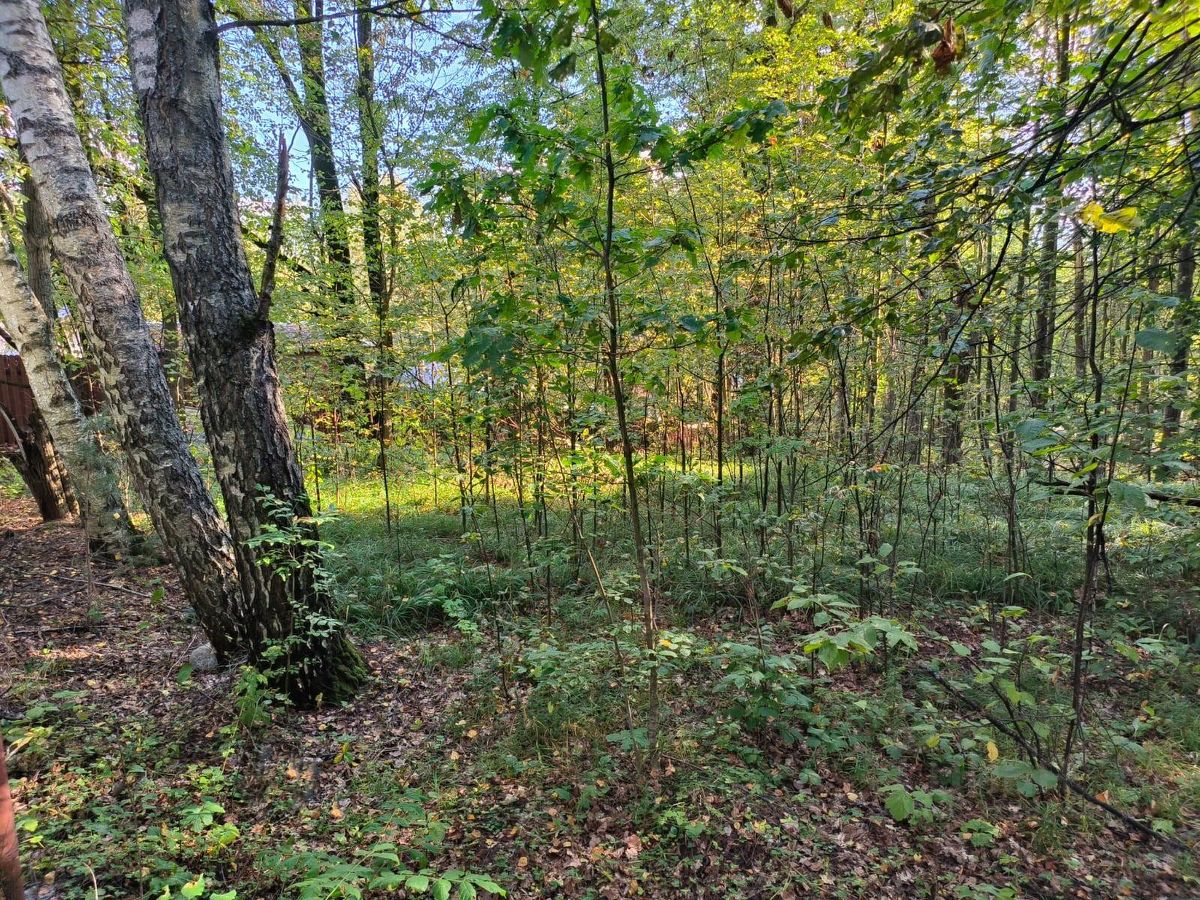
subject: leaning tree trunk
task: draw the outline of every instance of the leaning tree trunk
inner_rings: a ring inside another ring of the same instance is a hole
[[[36,185],[28,176],[23,183],[25,221],[22,234],[27,266],[27,281],[34,295],[53,324],[58,312],[55,307],[51,256],[52,252],[49,226],[37,195]]]
[[[183,590],[218,653],[234,656],[240,648],[234,641],[241,600],[230,538],[206,489],[176,414],[135,290],[100,198],[75,123],[59,65],[37,0],[0,0],[0,83],[9,103],[19,140],[48,220],[54,250],[78,300],[110,410],[132,475],[159,535],[179,567]]]
[[[102,452],[94,433],[89,427],[55,347],[53,330],[44,305],[26,282],[4,234],[0,234],[0,316],[5,320],[16,342],[37,407],[47,426],[55,449],[63,458],[83,526],[92,550],[115,560],[126,558],[136,540],[136,536],[117,484],[117,479],[111,459]]]
[[[65,470],[60,462],[44,420],[35,408],[26,428],[18,426],[8,410],[0,405],[0,436],[10,432],[16,443],[3,449],[4,455],[17,471],[38,508],[38,513],[44,523],[62,520],[73,512],[73,500],[66,478]]]
[[[319,564],[311,527],[303,523],[311,512],[290,439],[275,362],[273,326],[255,288],[241,242],[231,165],[222,122],[216,34],[212,4],[205,0],[128,0],[126,8],[133,82],[139,100],[147,156],[156,185],[165,246],[208,439],[236,546],[239,570],[252,614],[242,637],[253,659],[281,641],[287,650],[286,687],[296,700],[348,697],[361,680],[365,668],[343,627],[329,617],[330,602],[314,570]],[[283,524],[304,539],[303,558],[286,577],[261,564],[249,543],[267,524]],[[286,522],[280,523],[263,503],[259,485],[287,506]]]

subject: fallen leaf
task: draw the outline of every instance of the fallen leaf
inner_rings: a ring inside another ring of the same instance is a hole
[[[626,857],[630,859],[637,859],[643,849],[643,845],[639,835],[632,834],[627,836],[624,840],[626,848]]]

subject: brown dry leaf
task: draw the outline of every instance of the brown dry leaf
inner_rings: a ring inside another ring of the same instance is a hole
[[[628,859],[637,859],[643,849],[642,841],[639,836],[635,834],[630,834],[624,840],[626,848],[625,854]]]

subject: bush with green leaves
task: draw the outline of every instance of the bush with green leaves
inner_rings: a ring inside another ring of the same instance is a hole
[[[804,661],[792,654],[772,652],[766,649],[774,640],[774,635],[768,626],[761,631],[759,645],[726,640],[718,646],[711,660],[722,675],[716,690],[733,696],[732,714],[752,732],[761,734],[772,728],[786,744],[795,743],[800,737],[798,715],[812,707],[812,701],[807,693],[812,681],[800,672]]]

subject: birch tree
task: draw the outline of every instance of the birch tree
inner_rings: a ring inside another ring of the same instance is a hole
[[[18,139],[47,217],[53,249],[78,301],[116,429],[136,485],[159,535],[179,568],[183,590],[219,655],[227,658],[239,654],[237,622],[243,620],[241,596],[231,540],[206,489],[178,418],[133,284],[101,200],[78,133],[44,17],[36,0],[0,0],[0,85],[9,103]]]
[[[79,508],[80,518],[92,550],[118,561],[127,556],[136,538],[118,484],[111,458],[103,453],[83,413],[55,347],[51,321],[27,282],[8,242],[7,235],[0,231],[0,314],[16,342],[37,406],[47,425],[56,450],[63,458],[69,474],[71,490]]]
[[[155,182],[167,258],[171,269],[181,321],[201,403],[201,411],[235,545],[243,588],[254,615],[240,638],[253,660],[282,641],[288,652],[290,689],[295,695],[337,697],[351,693],[363,675],[362,659],[330,613],[330,603],[315,572],[313,530],[305,521],[312,515],[291,441],[276,368],[274,329],[269,317],[269,295],[256,291],[243,248],[230,157],[223,128],[213,6],[206,0],[129,0],[126,6],[133,85],[139,100],[147,157]],[[259,564],[251,541],[268,522],[295,530],[303,543],[304,563],[289,566],[286,577]],[[282,503],[288,522],[278,523],[279,507],[263,507],[262,487]]]

